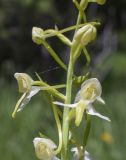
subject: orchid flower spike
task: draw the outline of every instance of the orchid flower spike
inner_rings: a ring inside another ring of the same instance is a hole
[[[53,152],[55,148],[56,149],[57,148],[56,144],[51,140],[46,138],[41,138],[37,137],[35,138],[34,138],[33,142],[35,150],[36,155],[38,159],[43,160],[59,160],[54,154]]]
[[[12,117],[14,118],[16,114],[16,112],[20,111],[24,108],[26,104],[28,104],[32,97],[38,93],[40,91],[41,87],[39,86],[33,86],[32,84],[34,81],[28,74],[24,73],[15,73],[14,76],[17,80],[20,94],[21,93],[23,93],[22,97],[19,99],[17,103],[13,113],[12,112]]]
[[[73,160],[79,160],[80,158],[79,153],[77,147],[75,147],[70,150],[75,153],[73,155]],[[91,160],[90,155],[86,150],[84,154],[84,159],[82,160]]]
[[[79,126],[81,122],[83,117],[84,111],[86,111],[86,113],[90,115],[94,115],[108,121],[110,121],[110,119],[109,118],[102,115],[95,110],[92,104],[95,100],[96,100],[104,104],[105,104],[104,100],[101,97],[102,92],[102,88],[100,83],[97,78],[93,78],[89,79],[85,81],[84,82],[81,86],[81,88],[77,94],[75,98],[75,103],[73,104],[64,104],[60,102],[54,102],[54,104],[55,104],[66,107],[75,108],[75,122],[76,126]]]

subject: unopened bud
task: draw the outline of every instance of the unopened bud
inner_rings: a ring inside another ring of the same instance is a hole
[[[86,25],[78,30],[75,35],[74,40],[79,42],[80,43],[82,44],[80,45],[84,45],[84,46],[91,42],[91,41],[95,39],[96,35],[97,32],[95,27],[93,25],[89,24]]]
[[[43,35],[44,33],[43,29],[37,27],[33,27],[32,30],[32,38],[33,42],[34,42],[40,45],[41,44],[42,44]]]

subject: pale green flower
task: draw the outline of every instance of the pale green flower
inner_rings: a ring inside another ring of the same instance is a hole
[[[75,100],[75,102],[79,102],[77,101],[82,100],[87,101],[91,103],[95,101],[95,100],[99,101],[104,104],[105,104],[104,100],[101,98],[102,90],[102,88],[100,82],[99,83],[98,79],[94,78],[90,78],[92,79],[89,79],[85,81],[84,82],[81,86],[81,88],[77,94]]]
[[[93,78],[86,80],[81,86],[81,88],[77,94],[75,98],[75,100],[74,104],[64,104],[60,102],[53,102],[56,104],[62,106],[73,108],[75,108],[75,122],[76,126],[79,126],[81,122],[83,117],[84,111],[86,111],[86,113],[90,115],[94,115],[108,121],[110,121],[110,119],[109,118],[102,115],[95,110],[92,104],[95,100],[96,100],[104,104],[105,104],[104,100],[101,98],[102,88],[100,83],[97,78]]]
[[[41,87],[39,86],[33,86],[32,84],[34,81],[28,74],[24,73],[15,73],[14,76],[17,80],[19,89],[19,92],[24,93],[25,96],[24,97],[21,103],[20,104],[19,108],[18,108],[17,112],[22,110],[26,104],[28,104],[32,97],[38,93],[40,91]]]
[[[25,73],[15,73],[14,76],[17,80],[19,89],[19,92],[23,93],[23,94],[19,100],[18,101],[16,105],[13,114],[12,112],[12,117],[14,118],[16,114],[16,112],[18,112],[22,110],[25,106],[27,104],[28,104],[32,97],[38,93],[41,89],[41,87],[39,86],[35,86],[31,84],[35,81],[27,74]]]
[[[33,142],[35,150],[36,155],[38,159],[43,160],[59,160],[54,154],[53,152],[55,148],[56,149],[57,148],[56,144],[51,140],[46,138],[41,138],[37,137],[35,138],[34,138]]]

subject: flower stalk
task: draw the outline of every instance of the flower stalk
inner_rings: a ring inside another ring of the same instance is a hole
[[[68,144],[69,128],[69,108],[64,108],[63,119],[63,147],[62,156],[62,160],[64,160],[64,159],[68,160],[68,153],[69,155],[68,150]],[[70,104],[71,103],[71,99],[72,85],[73,70],[74,68],[73,59],[72,55],[74,54],[72,52],[70,55],[70,59],[68,69],[67,78],[66,93],[66,98],[65,102],[66,104]]]

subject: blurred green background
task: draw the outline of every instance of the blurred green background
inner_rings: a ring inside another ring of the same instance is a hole
[[[20,96],[18,92],[17,83],[13,76],[14,72],[25,72],[30,74],[35,79],[35,72],[38,72],[43,79],[51,84],[62,83],[66,81],[65,72],[57,65],[44,48],[33,43],[31,39],[31,31],[33,26],[36,26],[44,28],[54,28],[56,24],[60,29],[75,24],[77,14],[77,10],[72,3],[72,0],[4,0],[0,0],[0,159],[7,160],[29,160],[36,159],[32,142],[34,137],[39,136],[39,131],[56,140],[57,136],[57,133],[53,115],[48,99],[48,94],[43,92],[32,98],[32,100],[22,112],[17,115],[16,119],[11,119],[11,114],[14,108],[16,102]],[[97,110],[110,117],[112,121],[110,124],[92,116],[92,126],[89,143],[88,144],[88,150],[94,159],[101,160],[126,160],[126,154],[125,150],[126,146],[126,120],[125,116],[126,110],[126,47],[125,43],[126,41],[126,1],[124,0],[117,1],[111,0],[112,1],[107,0],[107,3],[103,6],[99,6],[95,4],[90,4],[86,12],[89,21],[94,20],[100,20],[102,24],[98,31],[98,39],[90,45],[88,47],[91,57],[91,67],[85,67],[85,58],[82,56],[77,62],[75,70],[76,74],[84,74],[87,70],[91,71],[92,77],[97,77],[101,80],[103,88],[103,97],[106,102],[106,106],[99,106],[99,104],[95,104]],[[64,59],[65,63],[68,63],[69,49],[63,45],[55,38],[49,40],[50,43],[59,55]],[[67,36],[71,38],[73,33],[68,33]]]

